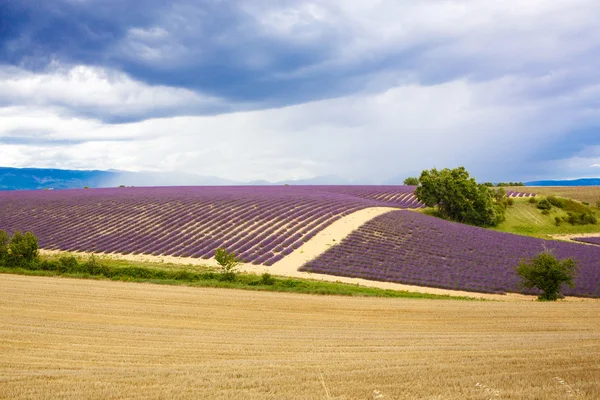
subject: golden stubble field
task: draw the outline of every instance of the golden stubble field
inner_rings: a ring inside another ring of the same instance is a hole
[[[600,399],[600,301],[588,301],[564,303],[449,301],[331,297],[59,278],[33,277],[1,274],[0,279],[0,398],[15,399],[328,399],[373,399],[375,389],[381,393],[381,399],[568,399],[570,395],[588,399]]]

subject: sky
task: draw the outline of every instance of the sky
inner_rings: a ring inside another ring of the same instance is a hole
[[[292,0],[43,0],[0,0],[0,166],[141,171],[183,172],[241,181],[302,179],[333,174],[357,183],[396,183],[425,169],[463,166],[480,181],[519,181],[600,176],[600,3],[596,0],[430,0],[426,1]]]

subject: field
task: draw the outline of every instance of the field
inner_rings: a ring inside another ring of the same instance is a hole
[[[153,399],[165,398],[256,399],[373,399],[375,389],[383,395],[382,399],[531,399],[600,398],[600,319],[600,302],[593,300],[566,303],[510,302],[473,302],[331,297],[163,286],[132,283],[0,275],[0,399],[104,398]]]
[[[545,238],[549,238],[554,235],[581,233],[598,233],[600,236],[600,225],[596,224],[580,225],[574,225],[564,222],[557,227],[555,223],[555,217],[563,218],[567,215],[567,211],[554,207],[552,208],[547,215],[542,214],[535,204],[531,204],[526,200],[519,199],[515,201],[513,206],[508,207],[506,214],[506,220],[494,229],[500,231]],[[589,208],[599,216],[598,209]]]
[[[600,186],[575,186],[571,187],[565,186],[558,187],[540,186],[519,186],[515,187],[508,187],[504,189],[528,193],[533,193],[544,196],[553,195],[566,198],[569,198],[583,202],[587,202],[591,205],[595,205],[597,201],[600,201]]]
[[[565,288],[564,294],[579,296],[600,297],[600,247],[560,241],[549,241],[488,230],[452,222],[410,211],[400,210],[383,214],[367,222],[337,244],[300,268],[304,271],[403,283],[414,285],[439,287],[449,289],[494,293],[516,292],[531,293],[519,288],[519,279],[514,270],[521,258],[530,258],[547,248],[560,258],[573,258],[577,260],[580,268],[575,282],[576,288]]]

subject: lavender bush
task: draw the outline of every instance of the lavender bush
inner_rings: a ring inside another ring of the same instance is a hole
[[[578,261],[580,269],[575,281],[575,287],[564,290],[565,295],[600,297],[600,248],[568,242],[550,241],[488,230],[447,221],[410,211],[393,211],[370,220],[341,242],[301,268],[304,271],[418,285],[479,292],[500,293],[510,292],[539,293],[521,289],[515,269],[521,258],[532,258],[546,247],[561,259],[570,257]]]

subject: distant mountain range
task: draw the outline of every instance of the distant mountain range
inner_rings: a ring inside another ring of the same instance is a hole
[[[319,176],[309,179],[272,182],[263,180],[247,182],[234,181],[212,176],[208,176],[185,173],[131,172],[112,170],[107,171],[97,170],[75,170],[28,168],[18,168],[0,167],[0,190],[68,189],[89,187],[93,188],[125,186],[211,186],[244,185],[344,185],[358,184],[335,175]],[[600,186],[600,178],[584,178],[572,180],[547,180],[526,182],[526,186]],[[399,182],[384,182],[388,184],[403,184]]]
[[[0,190],[68,189],[89,187],[93,188],[125,186],[214,186],[237,185],[337,185],[350,184],[352,183],[340,177],[332,175],[328,176],[320,176],[310,179],[274,182],[264,181],[240,182],[212,176],[207,176],[184,173],[135,172],[117,171],[45,169],[37,168],[18,168],[0,167]]]
[[[525,185],[530,186],[600,186],[600,178],[580,178],[582,179],[564,180],[545,180],[525,182]]]

